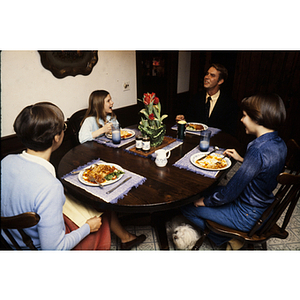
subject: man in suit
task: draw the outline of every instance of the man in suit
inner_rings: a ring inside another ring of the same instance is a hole
[[[220,90],[220,87],[228,77],[228,72],[226,68],[219,64],[212,64],[204,77],[204,90],[194,95],[186,111],[185,115],[176,115],[176,121],[182,120],[186,120],[189,122],[200,122],[212,127],[218,128],[232,135],[236,134],[238,111],[238,107],[236,102],[224,92]]]

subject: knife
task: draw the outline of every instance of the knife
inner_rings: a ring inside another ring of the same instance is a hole
[[[199,161],[205,158],[217,150],[219,149],[216,148],[210,152],[197,160],[198,161]]]
[[[106,194],[110,194],[112,192],[120,186],[126,182],[133,177],[128,177],[128,178],[124,180],[119,184],[110,190],[106,192]]]

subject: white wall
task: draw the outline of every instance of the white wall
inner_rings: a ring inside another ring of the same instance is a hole
[[[191,52],[189,51],[179,51],[178,62],[178,75],[177,90],[177,94],[187,92],[189,91],[190,77],[190,72],[191,56]]]
[[[128,106],[137,103],[136,66],[135,51],[98,51],[98,62],[94,67],[90,75],[86,76],[80,75],[74,76],[68,76],[62,79],[55,78],[51,72],[45,69],[40,62],[40,54],[36,51],[2,51],[1,57],[1,137],[15,133],[13,132],[13,122],[20,111],[26,106],[41,101],[49,101],[54,103],[62,109],[66,119],[72,115],[76,111],[87,107],[90,93],[97,89],[104,89],[110,92],[114,102],[114,108],[118,108]],[[130,82],[130,91],[123,91],[123,81]]]

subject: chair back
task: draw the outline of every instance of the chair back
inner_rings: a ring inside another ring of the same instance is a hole
[[[249,237],[251,237],[255,234],[260,236],[265,234],[271,230],[275,228],[274,226],[278,227],[276,232],[280,232],[283,236],[287,234],[285,230],[289,222],[296,205],[299,199],[300,195],[300,175],[291,174],[287,173],[280,173],[277,178],[278,183],[281,185],[276,194],[274,202],[268,208],[262,215],[255,225],[249,233]],[[280,227],[277,222],[285,211],[285,215],[282,223]]]
[[[30,237],[25,233],[23,229],[32,227],[38,224],[40,217],[39,215],[33,212],[28,212],[14,216],[8,217],[1,217],[1,228],[14,246],[17,250],[22,250],[19,244],[18,244],[13,236],[9,230],[13,229],[18,230],[22,237],[23,242],[27,245],[26,246],[33,250],[37,250],[32,241]],[[5,247],[7,249],[11,249],[11,248],[1,234],[1,241]]]
[[[300,147],[294,139],[292,139],[287,142],[287,150],[288,148],[286,162],[285,168],[291,173],[298,174],[300,173]]]
[[[78,134],[81,126],[80,125],[81,121],[82,121],[87,110],[88,109],[83,109],[76,112],[69,118],[68,119],[68,128],[70,128],[71,132],[71,139],[74,147],[80,144],[78,137]]]

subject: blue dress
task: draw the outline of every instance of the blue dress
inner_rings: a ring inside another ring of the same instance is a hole
[[[274,199],[273,191],[277,185],[277,175],[283,171],[287,152],[287,148],[283,140],[279,137],[277,132],[267,133],[257,138],[248,144],[247,151],[242,165],[226,186],[218,186],[212,194],[208,195],[204,195],[204,201],[205,207],[195,207],[193,203],[181,208],[182,212],[185,216],[202,230],[205,230],[205,219],[211,220],[228,227],[243,231],[248,231],[253,227],[257,220]],[[211,233],[207,236],[217,245],[221,245],[230,239]]]
[[[84,121],[81,127],[78,135],[79,139],[79,141],[81,144],[88,141],[92,141],[93,140],[92,133],[93,132],[99,129],[99,127],[94,116],[90,116],[92,117],[87,117]],[[113,118],[112,119],[110,115],[107,116],[107,121],[110,122],[118,124],[118,123],[117,119]],[[104,120],[100,119],[99,118],[99,122],[103,127],[105,124]]]

